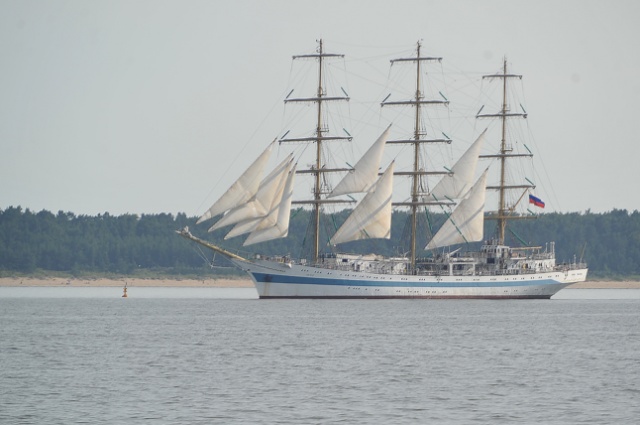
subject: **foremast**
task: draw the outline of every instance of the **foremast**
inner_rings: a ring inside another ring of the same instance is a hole
[[[287,98],[283,101],[286,103],[317,103],[317,119],[314,137],[302,138],[280,138],[279,143],[293,142],[316,143],[314,164],[311,168],[298,170],[296,174],[312,174],[314,179],[313,192],[313,199],[293,201],[294,204],[311,204],[313,209],[313,236],[312,259],[315,264],[318,260],[320,248],[320,228],[321,206],[326,203],[337,203],[346,201],[322,199],[326,193],[322,188],[322,175],[326,173],[348,171],[348,168],[326,168],[322,154],[322,144],[326,141],[351,141],[352,137],[340,136],[332,136],[328,134],[328,128],[323,124],[326,102],[349,101],[349,96],[327,96],[323,81],[323,69],[327,59],[336,58],[344,58],[344,54],[328,53],[324,51],[322,38],[318,42],[317,53],[293,56],[293,60],[300,59],[315,59],[318,63],[318,85],[315,97],[299,98]]]
[[[508,87],[507,81],[510,79],[522,79],[522,75],[513,74],[509,74],[507,68],[507,61],[505,57],[503,61],[502,73],[489,75],[484,75],[482,79],[499,79],[502,83],[502,104],[499,112],[490,114],[477,114],[475,118],[497,118],[501,120],[501,139],[500,150],[498,154],[488,155],[480,155],[480,158],[498,158],[500,162],[500,181],[498,186],[487,186],[487,189],[499,190],[499,201],[497,214],[493,215],[488,215],[485,219],[497,220],[496,236],[498,245],[504,245],[505,239],[505,232],[508,221],[517,219],[532,218],[531,216],[514,215],[513,212],[518,204],[529,190],[536,187],[532,184],[510,185],[506,183],[507,160],[511,158],[522,157],[533,157],[531,153],[519,154],[521,153],[513,153],[512,145],[508,143],[507,136],[507,120],[513,118],[518,118],[527,119],[527,114],[523,109],[522,113],[516,112],[512,112],[507,102],[508,97],[507,93]],[[507,190],[523,190],[522,194],[516,202],[511,206],[507,206],[506,195]]]
[[[448,100],[430,99],[424,99],[421,83],[422,64],[428,62],[441,62],[442,57],[433,57],[421,56],[421,43],[417,42],[416,57],[392,59],[391,64],[406,62],[413,62],[416,66],[415,94],[413,99],[400,101],[383,101],[380,106],[404,106],[409,105],[414,107],[415,113],[413,138],[401,140],[388,140],[387,144],[408,144],[413,146],[413,171],[395,172],[394,175],[411,176],[411,185],[410,202],[394,202],[393,205],[400,206],[408,206],[410,210],[411,229],[410,248],[410,266],[413,273],[415,269],[417,248],[417,222],[419,207],[427,205],[440,205],[448,203],[420,200],[420,180],[422,176],[431,175],[441,175],[448,174],[448,172],[430,171],[425,170],[420,162],[420,149],[423,144],[446,143],[451,143],[450,138],[424,138],[428,133],[423,130],[421,110],[422,106],[437,105],[448,105]]]

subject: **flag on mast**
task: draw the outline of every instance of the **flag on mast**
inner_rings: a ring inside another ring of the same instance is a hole
[[[531,194],[529,194],[529,203],[541,208],[543,208],[545,207],[545,203],[539,198]]]

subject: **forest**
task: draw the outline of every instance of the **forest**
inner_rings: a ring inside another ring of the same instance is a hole
[[[175,275],[200,275],[237,273],[224,258],[216,258],[212,252],[180,237],[174,232],[188,225],[193,234],[245,256],[250,256],[255,253],[288,255],[300,258],[308,258],[311,250],[309,228],[311,212],[300,208],[292,211],[289,234],[287,238],[244,247],[242,237],[224,241],[225,229],[207,233],[208,224],[195,225],[197,217],[188,217],[184,214],[127,214],[115,216],[107,213],[90,216],[61,211],[54,213],[44,210],[36,212],[18,207],[9,207],[0,211],[0,273],[4,275],[42,273],[64,273],[72,275],[92,273],[129,275],[144,272]],[[557,262],[567,262],[582,258],[589,264],[589,278],[640,279],[640,212],[615,209],[605,213],[545,213],[532,220],[515,220],[510,223],[507,243],[513,246],[545,246],[554,240]],[[375,252],[387,255],[404,255],[408,249],[408,213],[396,212],[393,217],[391,239],[351,242],[339,246],[342,252],[367,253]],[[423,214],[419,221],[419,240],[427,242],[428,236],[446,219],[443,214]],[[321,240],[325,241],[346,218],[348,211],[343,211],[335,215],[322,216]],[[485,238],[489,239],[494,233],[495,223],[487,219],[485,227]],[[476,249],[478,244],[471,244],[464,249]],[[430,256],[431,252],[421,252],[420,256]],[[325,251],[330,252],[332,248],[325,244]]]

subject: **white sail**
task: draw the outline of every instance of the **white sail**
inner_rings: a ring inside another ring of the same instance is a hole
[[[271,173],[260,182],[259,187],[255,196],[245,203],[240,205],[229,211],[209,229],[209,233],[222,227],[262,217],[268,213],[271,206],[281,195],[287,175],[292,159],[292,153],[287,158],[280,163]],[[226,238],[236,236],[245,232],[235,234],[226,236]]]
[[[487,170],[485,170],[474,186],[470,189],[467,197],[461,201],[444,224],[434,236],[424,249],[429,249],[463,243],[479,241],[483,239],[484,210],[486,186]]]
[[[260,177],[263,173],[264,168],[270,157],[272,148],[275,142],[272,142],[265,150],[209,209],[198,219],[197,224],[212,218],[240,205],[246,202],[255,195],[259,187],[260,181]]]
[[[387,140],[391,125],[389,125],[376,141],[360,159],[349,173],[347,173],[334,189],[327,197],[333,197],[346,194],[353,193],[367,192],[376,182],[378,178],[378,172],[384,149]]]
[[[345,242],[369,238],[390,238],[392,206],[391,203],[393,184],[393,176],[394,162],[392,162],[373,188],[369,191],[334,235],[329,242],[333,245]]]
[[[291,167],[293,167],[292,162],[288,162],[286,168],[278,180],[275,192],[269,203],[264,204],[264,209],[260,209],[260,213],[251,216],[244,220],[239,222],[225,235],[224,240],[235,237],[252,232],[262,225],[260,223],[268,221],[268,216],[280,203],[283,197],[285,187]]]
[[[472,185],[481,148],[484,141],[485,129],[464,154],[458,160],[451,170],[453,174],[444,176],[436,185],[427,198],[443,201],[445,198],[456,199],[462,199],[467,193]]]
[[[275,239],[286,237],[288,233],[293,190],[293,185],[296,169],[295,163],[289,172],[280,202],[265,218],[249,236],[244,243],[244,246]]]

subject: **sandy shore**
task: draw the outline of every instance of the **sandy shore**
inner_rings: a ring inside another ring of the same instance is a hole
[[[574,284],[568,287],[569,288],[598,289],[640,289],[640,281],[588,281]]]
[[[0,286],[45,286],[50,287],[61,286],[84,287],[88,286],[97,287],[124,287],[125,283],[129,287],[233,287],[237,288],[248,287],[253,287],[253,283],[249,279],[237,278],[214,278],[198,280],[192,279],[145,279],[131,278],[109,279],[102,278],[94,279],[68,278],[46,278],[12,277],[10,278],[0,278]],[[640,289],[640,281],[588,281],[572,285],[568,288],[611,289]]]
[[[71,278],[41,278],[15,277],[13,278],[0,278],[0,286],[33,286],[37,287],[42,286],[52,287],[59,286],[85,287],[89,286],[96,287],[124,287],[125,283],[129,287],[253,287],[253,283],[249,279],[215,278],[198,280],[192,279],[149,279],[127,278],[111,279],[101,278],[93,279]]]

